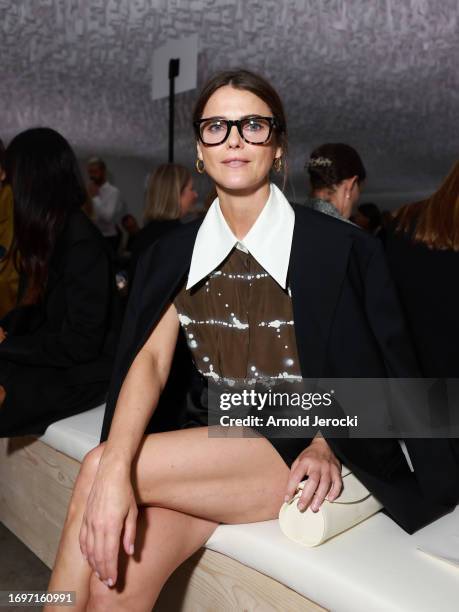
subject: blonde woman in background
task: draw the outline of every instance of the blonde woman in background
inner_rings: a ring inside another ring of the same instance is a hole
[[[148,179],[144,212],[144,226],[132,242],[132,257],[131,276],[133,277],[139,256],[145,250],[160,237],[178,225],[181,218],[192,210],[198,196],[194,188],[191,174],[186,167],[176,164],[163,164],[154,171]]]

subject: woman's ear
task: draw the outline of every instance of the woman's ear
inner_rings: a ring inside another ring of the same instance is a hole
[[[278,145],[277,147],[276,145],[274,159],[276,159],[281,158],[283,154],[283,150],[282,146]]]
[[[198,142],[196,142],[197,156],[198,159],[203,160],[202,152],[201,150],[200,143]]]
[[[358,176],[356,175],[351,178],[350,186],[350,190],[351,192],[354,187],[359,185]]]

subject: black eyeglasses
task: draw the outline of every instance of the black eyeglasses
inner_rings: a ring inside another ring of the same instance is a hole
[[[266,117],[254,115],[235,120],[229,120],[217,117],[205,118],[193,122],[196,133],[198,137],[205,146],[215,146],[224,143],[227,139],[233,126],[236,126],[239,134],[244,141],[250,144],[261,145],[267,143],[271,136],[273,129],[280,129],[279,123],[275,117]]]

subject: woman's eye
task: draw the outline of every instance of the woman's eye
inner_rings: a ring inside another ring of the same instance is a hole
[[[250,131],[258,131],[261,129],[263,129],[263,127],[260,122],[252,120],[246,124],[245,129],[247,129]]]
[[[205,130],[211,133],[217,133],[225,129],[223,123],[221,122],[216,122],[214,123],[208,124],[205,128]]]

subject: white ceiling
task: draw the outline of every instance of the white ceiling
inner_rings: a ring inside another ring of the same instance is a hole
[[[428,188],[444,175],[458,154],[459,130],[459,8],[456,0],[16,0],[0,0],[0,134],[7,140],[19,130],[32,125],[49,125],[63,132],[80,152],[94,151],[163,160],[167,157],[167,101],[150,101],[152,52],[168,39],[199,33],[199,84],[215,70],[239,65],[262,72],[275,84],[285,102],[289,123],[293,173],[300,177],[305,158],[312,147],[327,141],[344,141],[356,146],[369,170],[373,190],[411,190]],[[189,119],[196,91],[177,95],[176,159],[183,161],[195,160]]]

